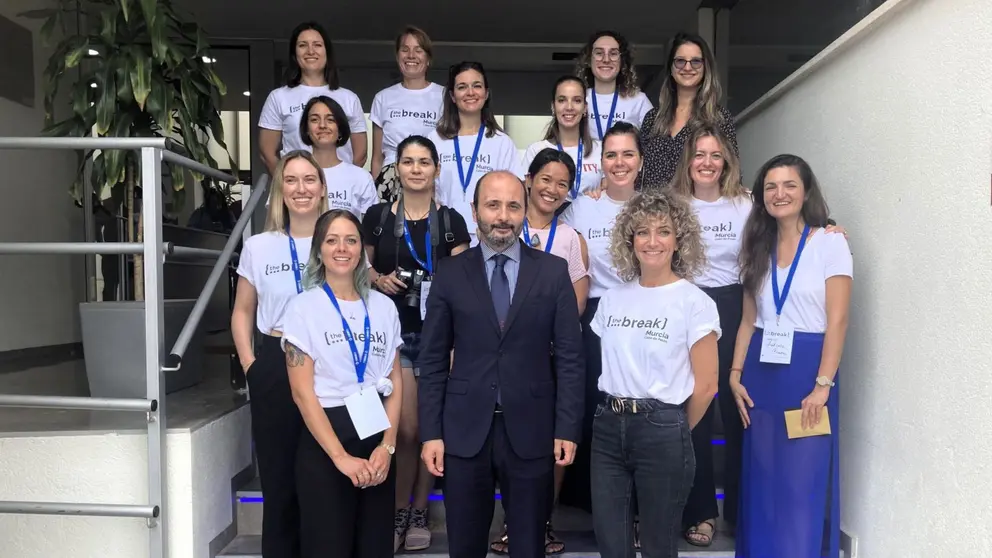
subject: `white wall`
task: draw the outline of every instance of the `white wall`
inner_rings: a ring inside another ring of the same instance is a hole
[[[744,168],[753,172],[768,158],[783,151],[799,154],[812,164],[836,219],[848,229],[856,266],[851,320],[841,372],[842,527],[859,538],[859,558],[982,557],[992,556],[992,510],[987,503],[992,481],[992,439],[986,434],[992,415],[992,250],[987,232],[992,224],[990,193],[992,116],[992,4],[987,0],[905,0],[899,8],[856,37],[856,43],[820,66],[777,99],[744,115],[738,130]]]
[[[84,297],[83,256],[20,256],[0,255],[0,351],[39,346],[77,342],[80,338],[77,305]],[[3,193],[3,202],[0,206],[0,242],[33,241],[83,241],[82,210],[75,208],[68,192],[75,175],[75,154],[70,151],[16,151],[0,150],[0,183]],[[43,45],[38,34],[34,32],[34,56],[36,103],[33,109],[0,97],[0,136],[37,136],[43,126],[42,73],[47,63],[48,50]],[[48,5],[49,1],[5,0],[0,3],[0,14],[29,29],[38,29],[38,22],[15,18],[18,12]]]
[[[145,433],[117,432],[72,435],[0,436],[0,500],[126,504],[147,505],[147,454]],[[231,480],[251,463],[250,411],[244,406],[194,431],[170,430],[166,438],[168,499],[167,504],[169,558],[210,558],[209,543],[235,521]],[[147,557],[149,553],[148,531],[143,519],[31,515],[0,515],[0,555],[4,558],[46,558],[68,556],[76,558]]]

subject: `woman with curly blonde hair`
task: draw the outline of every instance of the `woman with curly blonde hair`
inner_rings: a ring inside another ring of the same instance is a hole
[[[613,31],[598,31],[591,36],[577,57],[576,75],[584,81],[588,89],[586,102],[589,121],[589,131],[595,140],[603,142],[607,131],[617,122],[628,122],[640,128],[645,117],[653,107],[645,93],[639,89],[632,46],[622,35]]]
[[[690,432],[705,414],[717,390],[718,342],[721,332],[716,303],[690,281],[704,268],[705,257],[700,225],[693,210],[685,198],[666,190],[635,195],[618,215],[611,236],[610,249],[617,272],[627,282],[604,293],[590,326],[602,341],[602,372],[598,388],[607,395],[595,412],[591,439],[592,507],[594,528],[600,552],[606,558],[627,557],[634,543],[632,501],[635,488],[640,521],[652,527],[639,533],[644,556],[673,558],[677,557],[681,513],[692,485],[695,463]]]

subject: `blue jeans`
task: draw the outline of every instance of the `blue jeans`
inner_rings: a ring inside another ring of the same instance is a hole
[[[420,342],[421,334],[419,333],[403,333],[401,337],[403,344],[400,349],[400,363],[402,368],[412,368],[415,376],[419,376],[419,367],[416,366],[416,360],[419,355],[420,349]]]
[[[609,398],[597,407],[593,424],[591,445],[592,511],[597,544],[603,558],[635,558],[632,501],[635,489],[640,523],[641,555],[645,558],[677,558],[682,512],[692,485],[695,469],[695,459],[686,414],[680,406],[647,399],[627,400]]]

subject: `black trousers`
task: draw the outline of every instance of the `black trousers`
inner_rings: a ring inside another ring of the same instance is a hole
[[[262,545],[263,558],[298,558],[300,554],[300,522],[295,475],[296,452],[303,425],[302,418],[291,394],[284,354],[280,346],[280,338],[263,335],[256,360],[248,370],[247,379],[250,395],[250,407],[252,415],[252,431],[264,501]]]
[[[506,432],[502,414],[496,413],[489,435],[480,452],[471,458],[464,458],[446,454],[444,458],[444,492],[449,554],[453,558],[485,558],[489,551],[489,532],[493,517],[495,480],[499,481],[503,507],[505,511],[512,558],[544,558],[545,528],[553,498],[553,474],[554,460],[552,452],[538,459],[523,459],[514,453]]]
[[[717,304],[722,333],[718,343],[719,365],[718,394],[715,404],[711,405],[702,419],[692,431],[692,439],[696,462],[695,479],[682,516],[684,528],[718,516],[718,510],[715,494],[713,447],[712,443],[717,405],[721,419],[725,441],[724,452],[724,520],[731,525],[736,525],[738,504],[742,449],[743,427],[729,384],[730,371],[738,329],[741,323],[743,292],[740,284],[721,287],[703,289]]]
[[[591,481],[591,445],[593,420],[597,407],[604,399],[605,394],[598,389],[598,381],[602,373],[601,340],[591,329],[590,323],[597,310],[600,298],[589,298],[581,320],[583,347],[585,356],[586,368],[585,412],[583,418],[583,434],[578,446],[573,464],[567,467],[559,499],[562,504],[579,508],[591,512],[592,508]]]
[[[310,558],[384,558],[393,556],[393,526],[396,477],[394,460],[391,464],[386,480],[379,485],[363,489],[354,486],[350,479],[338,470],[331,459],[312,435],[305,427],[299,441],[296,456],[296,474],[301,520],[302,557]],[[368,459],[373,451],[382,442],[382,434],[377,434],[363,440],[359,438],[345,406],[324,409],[334,431],[346,452],[353,457]]]

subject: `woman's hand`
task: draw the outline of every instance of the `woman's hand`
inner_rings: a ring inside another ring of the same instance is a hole
[[[369,463],[377,473],[371,485],[378,485],[385,481],[388,475],[392,457],[384,447],[380,445],[375,448],[370,456]]]
[[[819,424],[822,417],[822,410],[829,397],[829,387],[817,385],[813,390],[802,402],[801,408],[802,410],[802,429],[811,429]]]
[[[598,187],[594,187],[587,189],[583,194],[597,201],[602,196],[605,191],[606,187],[606,182],[604,177]]]
[[[368,460],[357,458],[347,454],[332,460],[337,469],[351,480],[354,486],[361,488],[365,488],[381,482],[376,480],[376,471]]]
[[[396,272],[394,271],[387,275],[380,274],[374,282],[375,287],[386,295],[396,295],[406,290],[408,286],[396,276]]]
[[[750,424],[749,414],[748,409],[755,407],[745,387],[741,384],[739,376],[731,374],[730,382],[730,386],[745,430]]]
[[[253,364],[254,364],[257,359],[256,358],[252,358],[252,359],[245,363],[241,363],[242,368],[245,375],[247,375],[249,370]]]
[[[838,233],[843,235],[847,240],[848,236],[846,230],[842,226],[836,225],[832,225],[828,224],[824,229],[826,233]]]

